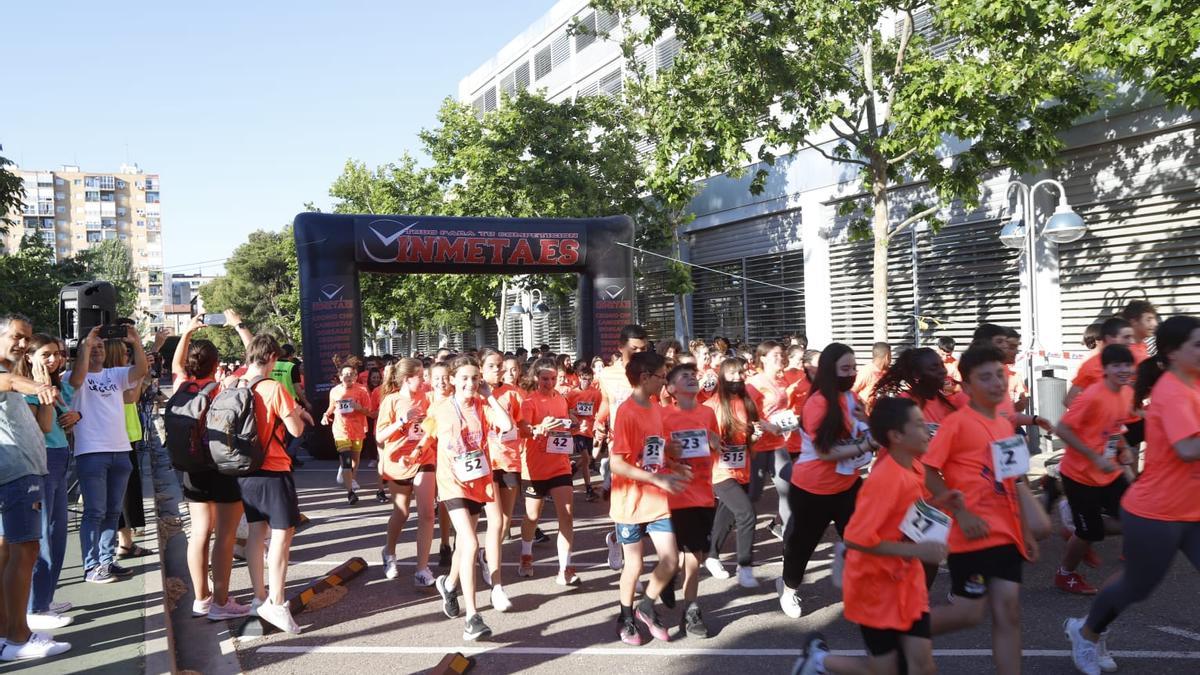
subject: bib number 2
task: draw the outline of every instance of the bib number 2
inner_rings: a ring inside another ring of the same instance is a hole
[[[1002,481],[1027,474],[1029,470],[1030,457],[1026,442],[1019,436],[1014,436],[991,443],[996,480]]]

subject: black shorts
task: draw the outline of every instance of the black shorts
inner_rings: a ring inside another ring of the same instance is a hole
[[[987,585],[993,579],[1001,579],[1021,584],[1024,559],[1015,544],[1007,544],[980,550],[963,553],[953,553],[948,556],[947,563],[951,577],[951,593],[956,596],[972,599],[983,597],[987,592]]]
[[[1064,475],[1061,478],[1064,492],[1071,510],[1076,534],[1080,539],[1090,542],[1099,542],[1105,539],[1105,529],[1102,516],[1106,513],[1111,517],[1119,518],[1121,498],[1130,485],[1124,473],[1107,486],[1091,486],[1077,482]]]
[[[926,612],[906,630],[882,629],[860,626],[860,630],[869,653],[873,656],[881,656],[901,650],[901,637],[908,636],[927,639],[931,639],[931,614]]]
[[[1145,438],[1145,420],[1138,420],[1126,424],[1126,431],[1124,435],[1126,441],[1133,452],[1137,453],[1141,444]]]
[[[593,449],[593,438],[587,436],[575,435],[574,437],[575,453],[584,453],[591,454]]]
[[[267,521],[272,529],[280,530],[297,527],[300,523],[300,514],[296,490],[292,473],[261,470],[252,474],[237,478],[248,523]]]
[[[182,491],[186,501],[202,503],[236,503],[241,501],[241,491],[236,477],[224,475],[214,470],[203,472],[183,472]]]
[[[394,484],[403,487],[410,487],[414,485],[415,477],[404,479],[384,479],[389,480]],[[423,473],[435,472],[435,465],[431,464],[423,464],[418,467],[418,474]]]
[[[710,547],[712,529],[716,510],[715,507],[687,507],[689,508],[672,509],[670,517],[679,551],[707,555]]]
[[[513,489],[518,489],[521,484],[520,472],[508,471],[496,468],[493,472],[493,481],[498,486]]]
[[[535,480],[530,480],[526,482],[526,496],[530,498],[542,499],[549,495],[551,490],[561,487],[573,487],[573,482],[571,474],[564,474],[547,479]]]
[[[473,500],[462,498],[453,498],[442,501],[442,503],[448,512],[457,509],[466,509],[471,515],[476,516],[482,513],[484,507],[484,503]]]

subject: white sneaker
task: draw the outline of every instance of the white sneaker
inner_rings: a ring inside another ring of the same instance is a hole
[[[339,486],[343,484],[343,469],[340,465],[337,470],[335,482]]]
[[[32,633],[28,641],[23,644],[14,644],[5,640],[0,651],[0,660],[7,661],[27,660],[47,657],[63,653],[71,649],[71,644],[66,642],[60,642],[53,640],[51,636],[39,633]]]
[[[377,468],[377,464],[378,464],[376,460],[371,460],[368,464],[368,468]]]
[[[487,562],[486,551],[481,547],[477,552],[477,557],[481,575],[485,584],[490,588],[492,584],[490,569]]]
[[[381,555],[386,578],[390,580],[398,577],[399,572],[397,562],[395,556],[384,551]]]
[[[198,599],[193,601],[192,615],[195,617],[202,617],[207,615],[211,606],[211,598],[200,600]]]
[[[719,559],[711,557],[705,559],[705,567],[715,579],[729,579],[731,575],[723,566]]]
[[[507,612],[512,606],[512,602],[508,597],[502,585],[497,585],[492,588],[490,595],[491,606],[498,612]]]
[[[1074,664],[1079,671],[1085,675],[1099,675],[1100,671],[1098,645],[1084,638],[1080,632],[1085,622],[1085,618],[1080,618],[1067,618],[1063,624],[1064,630],[1072,645],[1072,657]]]
[[[64,601],[54,602],[49,604],[49,611],[56,613],[64,613],[73,609],[72,603]]]
[[[71,624],[74,618],[50,611],[37,613],[27,613],[27,624],[30,629],[34,631],[41,630],[54,630],[59,629]]]
[[[623,552],[620,545],[617,541],[615,532],[611,531],[606,535],[605,540],[608,550],[608,564],[612,570],[621,570],[623,566]]]
[[[751,567],[745,567],[739,565],[736,570],[738,584],[742,587],[751,589],[760,587],[760,582],[755,578]]]
[[[1107,642],[1108,631],[1100,634],[1097,644],[1098,658],[1098,664],[1101,670],[1107,673],[1116,672],[1118,668],[1117,664],[1108,651]]]
[[[249,616],[259,616],[258,610],[264,603],[264,601],[257,598],[258,597],[253,597],[250,606]]]
[[[212,604],[207,615],[207,619],[211,621],[217,621],[235,619],[246,617],[250,612],[252,608],[248,605],[244,605],[238,602],[232,597],[228,597],[225,605]]]
[[[845,559],[846,548],[843,542],[836,542],[834,549],[834,554],[831,566],[831,581],[835,588],[842,588],[843,582],[843,574]]]
[[[263,620],[273,625],[277,628],[285,632],[292,634],[298,634],[302,631],[299,626],[294,620],[287,604],[275,604],[268,599],[258,609],[258,616]]]
[[[787,588],[782,578],[776,579],[776,589],[779,596],[779,600],[782,611],[789,617],[798,619],[803,615],[801,601],[795,590]]]
[[[359,484],[358,484],[357,480],[352,480],[352,489],[353,491],[357,491],[361,489]]]
[[[427,567],[426,569],[418,570],[414,575],[414,585],[421,588],[425,588],[433,586],[435,582],[435,578]]]

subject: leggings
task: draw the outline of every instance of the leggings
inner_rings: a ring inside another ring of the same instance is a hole
[[[756,504],[761,497],[764,488],[765,476],[770,476],[776,490],[781,526],[786,527],[792,513],[787,498],[790,488],[790,474],[792,458],[784,447],[772,450],[762,450],[755,448],[751,460],[751,473],[749,487],[749,499]]]
[[[793,486],[789,494],[791,509],[796,516],[785,532],[783,579],[787,588],[796,589],[801,584],[806,568],[829,523],[833,523],[840,537],[855,509],[856,496],[863,481],[860,477],[850,488],[840,493],[829,495],[814,494]]]
[[[1177,552],[1182,551],[1196,570],[1200,572],[1200,522],[1166,521],[1142,518],[1122,509],[1120,517],[1123,540],[1122,550],[1126,560],[1124,569],[1115,581],[1104,587],[1096,598],[1088,615],[1086,625],[1097,633],[1103,633],[1125,608],[1148,597],[1165,577]]]
[[[140,441],[131,444],[131,449],[129,456],[132,468],[124,494],[122,511],[118,524],[118,529],[144,529],[146,525],[143,503],[142,482],[138,448]]]
[[[743,485],[732,479],[727,479],[713,485],[714,493],[720,502],[714,520],[709,553],[709,557],[718,558],[731,529],[736,528],[737,564],[742,567],[749,567],[752,563],[753,546],[756,514],[753,505],[748,496],[748,485]]]

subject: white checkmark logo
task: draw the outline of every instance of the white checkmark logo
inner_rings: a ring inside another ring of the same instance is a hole
[[[385,236],[374,227],[368,227],[372,232],[384,246],[390,246],[398,241],[398,239],[417,224],[417,221],[402,227],[399,231],[389,236]],[[386,263],[395,262],[398,257],[399,250],[390,257],[377,257],[372,253],[364,240],[362,243],[363,250],[366,256],[375,262]],[[374,222],[386,222],[400,224],[395,221],[384,220]]]
[[[610,299],[614,299],[621,295],[624,291],[626,287],[619,287],[615,285],[609,285],[604,289],[609,298]]]

